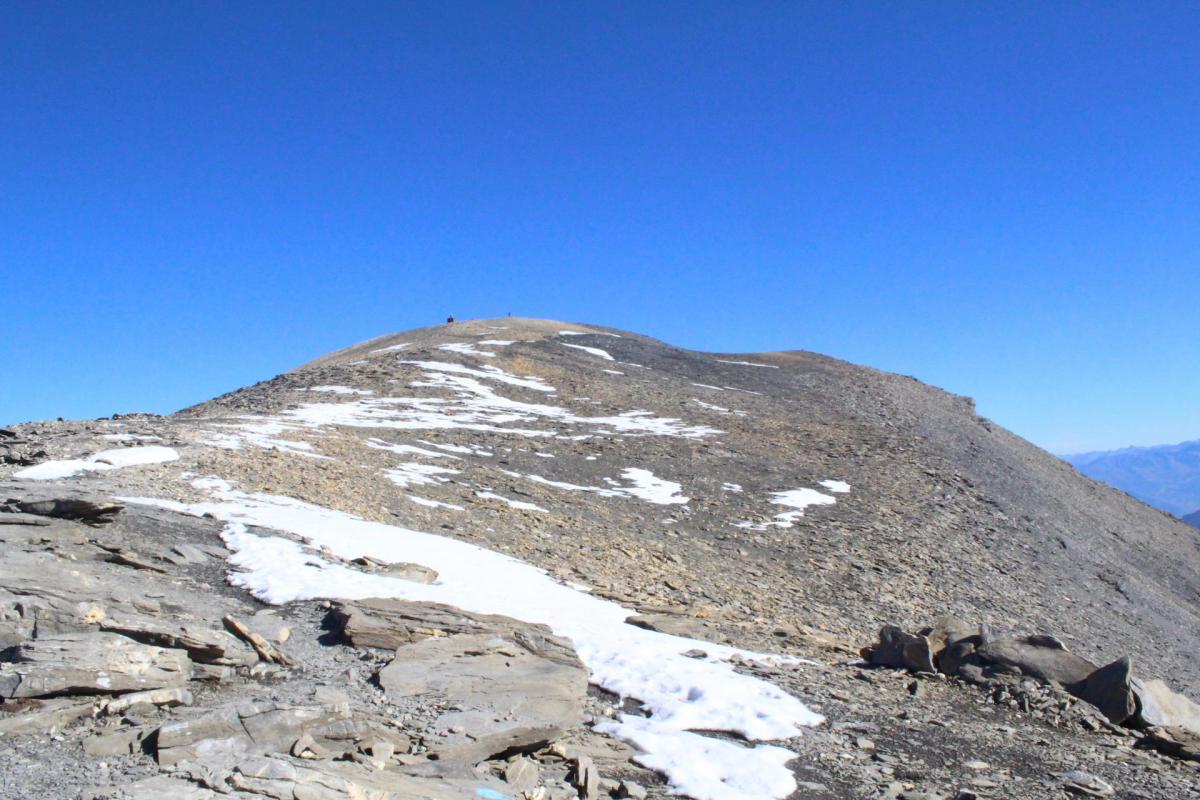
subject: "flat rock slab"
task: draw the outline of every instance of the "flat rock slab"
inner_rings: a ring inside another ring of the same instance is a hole
[[[303,762],[277,757],[252,757],[239,762],[227,779],[227,784],[237,790],[255,796],[320,800],[476,800],[512,798],[511,788],[488,776],[455,778],[415,776],[349,762]]]
[[[93,699],[59,698],[53,699],[24,701],[9,713],[9,705],[0,706],[0,735],[35,734],[44,734],[63,729],[78,720],[92,716],[96,706]]]
[[[161,766],[192,760],[220,761],[242,756],[290,752],[297,741],[304,737],[327,756],[336,757],[354,751],[361,741],[387,741],[402,753],[409,749],[408,737],[385,725],[381,719],[361,714],[354,716],[347,707],[289,706],[270,703],[244,703],[238,706],[221,709],[196,717],[169,722],[159,727],[156,743],[156,757]]]
[[[377,674],[380,684],[390,695],[434,697],[451,705],[432,722],[433,734],[425,742],[440,759],[474,762],[508,750],[529,748],[554,740],[581,723],[588,675],[568,642],[537,629],[535,637],[485,633],[433,638],[398,649],[394,660]]]
[[[11,663],[0,664],[0,697],[21,698],[68,694],[117,693],[183,685],[191,677],[192,665],[186,651],[145,645],[112,633],[96,632],[57,634],[18,645],[13,651]]]
[[[102,618],[97,624],[101,630],[117,633],[144,643],[185,650],[194,661],[231,665],[253,665],[258,659],[256,654],[240,641],[226,631],[191,623],[180,623],[139,614],[119,613]]]
[[[331,613],[334,622],[354,646],[394,649],[430,638],[456,634],[488,632],[492,633],[513,632],[540,627],[531,626],[504,616],[476,614],[443,604],[404,601],[390,598],[369,598],[364,600],[338,602]]]

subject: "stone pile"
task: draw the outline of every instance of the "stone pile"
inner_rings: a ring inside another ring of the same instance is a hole
[[[903,669],[920,674],[942,674],[992,688],[1007,696],[1006,685],[1017,685],[1028,678],[1094,706],[1110,724],[1142,731],[1163,751],[1187,759],[1200,761],[1200,705],[1173,691],[1161,680],[1136,677],[1130,657],[1125,656],[1102,667],[1068,650],[1059,639],[1045,634],[1007,637],[995,636],[986,625],[972,625],[949,615],[914,634],[892,625],[881,628],[877,643],[862,649],[861,655],[870,665]]]

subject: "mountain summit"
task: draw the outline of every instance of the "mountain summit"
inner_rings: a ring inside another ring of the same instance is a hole
[[[0,479],[9,511],[0,514],[0,646],[10,648],[0,669],[1,797],[255,797],[599,798],[685,795],[702,800],[801,797],[968,797],[996,790],[1023,799],[1086,791],[1132,797],[1181,797],[1196,773],[1135,744],[1143,734],[1084,711],[1083,689],[1023,666],[972,679],[874,668],[854,657],[886,624],[916,631],[950,615],[974,625],[973,644],[999,664],[1002,641],[1050,651],[1055,664],[1123,665],[1122,677],[1200,695],[1200,543],[1193,528],[1103,485],[976,414],[972,401],[909,379],[806,352],[719,354],[687,351],[632,333],[584,324],[505,318],[445,324],[371,340],[172,415],[20,424],[0,437]]]

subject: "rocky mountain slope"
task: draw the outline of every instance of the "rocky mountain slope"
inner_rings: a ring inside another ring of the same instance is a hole
[[[1195,512],[1200,505],[1200,440],[1177,444],[1153,447],[1136,447],[1066,456],[1066,460],[1084,474],[1122,490],[1155,507],[1179,516]]]
[[[500,319],[442,325],[370,341],[174,415],[24,424],[0,433],[0,649],[0,797],[591,798],[684,795],[696,798],[1036,798],[1077,795],[1168,798],[1196,796],[1190,724],[1200,733],[1200,710],[1166,689],[1199,695],[1200,547],[1193,528],[1100,484],[975,414],[971,401],[907,379],[804,352],[722,355],[684,351],[636,334],[552,321]],[[887,624],[883,645],[858,656]]]

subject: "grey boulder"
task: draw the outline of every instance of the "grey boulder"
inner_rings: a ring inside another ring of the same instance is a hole
[[[96,632],[59,634],[24,643],[12,649],[11,662],[0,664],[0,697],[19,698],[72,694],[114,693],[180,686],[190,679],[192,664],[186,652],[182,650],[144,645],[113,633]]]

